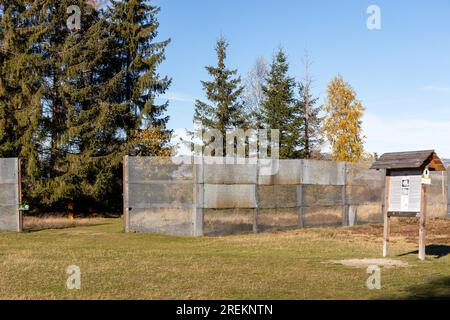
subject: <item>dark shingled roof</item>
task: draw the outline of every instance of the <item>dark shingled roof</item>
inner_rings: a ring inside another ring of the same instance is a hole
[[[422,169],[428,165],[431,169],[438,170],[445,170],[444,165],[437,155],[434,150],[425,150],[421,151],[402,152],[394,153],[388,153],[384,154],[372,165],[371,169],[389,169],[393,170],[410,169]]]

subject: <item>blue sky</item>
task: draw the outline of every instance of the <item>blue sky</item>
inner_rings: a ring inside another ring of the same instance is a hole
[[[180,134],[183,128],[191,128],[195,98],[205,99],[200,81],[209,79],[203,66],[215,63],[214,44],[219,35],[224,35],[230,43],[227,63],[229,67],[238,69],[244,78],[258,56],[270,61],[275,50],[281,46],[287,52],[291,66],[291,76],[302,77],[302,58],[306,48],[314,62],[311,71],[315,79],[315,92],[324,102],[326,86],[332,77],[339,73],[353,86],[366,109],[363,126],[366,137],[366,150],[372,152],[383,152],[434,148],[444,157],[450,158],[450,0],[419,1],[309,0],[225,0],[159,0],[153,2],[161,6],[160,21],[160,39],[171,37],[172,41],[167,50],[167,59],[159,70],[162,75],[166,74],[173,78],[173,84],[166,96],[170,101],[169,114],[171,118],[170,127]],[[366,25],[369,5],[378,5],[381,10],[381,30],[369,30]]]

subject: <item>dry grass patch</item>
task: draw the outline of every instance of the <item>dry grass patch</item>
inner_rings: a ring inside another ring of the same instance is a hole
[[[62,216],[48,216],[40,217],[28,216],[24,216],[24,230],[29,231],[35,231],[49,229],[61,229],[72,228],[80,226],[94,226],[97,224],[104,222],[104,220],[100,218],[82,218],[78,219],[70,220],[66,217]]]
[[[391,237],[396,238],[402,237],[409,243],[417,243],[418,241],[419,226],[418,219],[414,218],[392,218],[391,229]],[[427,243],[440,244],[450,244],[450,219],[429,219],[427,222]],[[365,225],[363,226],[359,226],[355,228],[347,228],[343,230],[349,235],[355,235],[373,238],[381,237],[383,233],[383,225]]]
[[[392,243],[389,258],[407,263],[409,267],[382,268],[382,290],[368,290],[366,284],[368,274],[364,268],[349,268],[343,265],[323,262],[358,260],[369,258],[381,259],[382,239],[382,226],[358,226],[350,228],[322,229],[305,229],[292,231],[219,237],[187,238],[135,233],[124,234],[122,219],[97,219],[75,220],[76,228],[64,218],[34,222],[35,231],[21,233],[0,233],[0,299],[348,299],[425,298],[450,297],[450,254],[444,253],[450,242],[440,248],[441,256],[428,255],[426,261],[418,262],[416,253],[411,253],[418,245],[405,240],[410,227],[412,231],[415,226],[403,226]],[[66,267],[75,264],[81,268],[81,290],[71,291],[66,288]],[[434,226],[429,233],[430,240],[443,235],[447,222],[433,222]]]

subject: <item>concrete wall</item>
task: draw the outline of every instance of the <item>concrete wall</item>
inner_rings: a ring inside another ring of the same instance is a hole
[[[10,158],[6,159],[0,159],[0,231],[21,231],[19,210],[18,175],[18,159],[14,158]]]
[[[270,163],[271,174],[266,162],[249,162],[242,164],[213,164],[204,161],[194,164],[180,164],[180,161],[169,158],[127,158],[125,162],[125,182],[124,195],[126,223],[126,231],[159,232],[178,235],[223,235],[244,232],[287,229],[307,227],[342,226],[371,223],[381,223],[384,195],[385,171],[368,170],[364,165],[310,160],[281,160]],[[448,187],[448,174],[433,173],[433,183],[430,194],[431,217],[443,217],[447,215]]]
[[[194,172],[192,164],[178,164],[173,162],[171,158],[133,157],[126,157],[124,163],[124,202],[125,232],[146,232],[163,233],[182,236],[195,236],[192,223],[194,207]]]
[[[449,171],[445,172],[431,172],[432,185],[431,183],[428,199],[428,217],[433,218],[440,218],[447,217],[449,212],[449,198],[448,189],[449,191],[448,183]]]

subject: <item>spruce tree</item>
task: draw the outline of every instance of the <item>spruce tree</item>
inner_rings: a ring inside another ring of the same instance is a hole
[[[40,103],[41,111],[38,131],[33,138],[39,147],[39,158],[30,170],[34,173],[26,172],[31,179],[31,184],[28,188],[35,203],[47,205],[51,211],[67,207],[66,199],[70,197],[71,190],[67,184],[59,178],[67,171],[67,166],[63,160],[65,156],[65,147],[60,139],[67,130],[66,126],[68,109],[63,98],[62,90],[64,66],[61,59],[65,41],[70,32],[67,28],[66,21],[68,16],[66,11],[69,6],[76,3],[65,0],[60,1],[44,0],[35,6],[34,10],[30,10],[30,18],[35,21],[40,27],[36,32],[33,45],[42,58],[42,63],[39,73],[42,82]],[[78,1],[80,5],[82,1]]]
[[[294,78],[288,75],[289,67],[286,55],[281,48],[274,57],[265,83],[262,88],[265,97],[261,104],[260,113],[258,116],[260,122],[265,129],[278,129],[280,132],[280,158],[285,159],[296,158],[299,145],[299,116],[296,111],[295,98],[295,89],[296,83]]]
[[[120,177],[120,162],[125,154],[171,154],[168,147],[171,131],[166,129],[168,118],[165,113],[168,103],[159,105],[154,102],[156,97],[166,91],[170,83],[170,79],[158,75],[158,67],[164,59],[164,50],[169,41],[155,42],[159,25],[157,19],[158,7],[149,5],[147,1],[114,1],[109,9],[101,9],[82,0],[11,1],[0,2],[0,105],[1,156],[19,156],[27,158],[27,189],[35,204],[44,204],[48,210],[59,211],[84,202],[91,205],[96,203],[114,209],[120,209],[120,197],[115,196],[121,192]],[[81,10],[81,29],[72,31],[67,28],[67,7],[77,5]]]
[[[0,74],[0,135],[0,155],[3,157],[12,157],[17,156],[17,137],[15,131],[17,127],[17,122],[15,118],[15,106],[10,102],[9,98],[20,90],[19,85],[19,80],[12,76],[12,69],[18,67],[19,56],[21,53],[17,51],[23,43],[23,39],[21,39],[20,34],[16,34],[19,24],[22,6],[12,1],[0,4],[1,15],[0,26],[0,61],[1,65]],[[22,100],[19,96],[18,99],[13,99],[13,101]]]
[[[76,1],[66,0],[59,1],[45,0],[35,6],[35,10],[30,10],[31,19],[36,21],[41,27],[36,34],[34,46],[42,57],[43,61],[40,73],[42,84],[41,112],[38,132],[34,136],[35,143],[39,145],[39,158],[27,174],[30,179],[29,189],[35,204],[45,205],[46,210],[56,211],[67,210],[72,211],[75,200],[79,200],[82,195],[97,196],[96,190],[88,187],[90,182],[86,177],[76,173],[82,170],[84,175],[88,170],[79,168],[91,165],[93,158],[80,160],[80,149],[76,144],[87,141],[86,137],[80,135],[73,121],[74,111],[78,108],[84,112],[93,112],[92,106],[88,101],[98,101],[99,88],[88,87],[90,79],[98,79],[92,66],[99,62],[92,52],[102,57],[100,47],[92,47],[93,43],[103,44],[101,37],[95,39],[91,36],[93,27],[100,18],[93,13],[93,8],[81,0]],[[73,5],[80,7],[82,21],[80,30],[68,30],[67,20],[70,14],[66,10]],[[80,82],[77,77],[82,77],[86,82]],[[80,90],[78,91],[70,90],[71,86]],[[97,178],[94,172],[88,172],[94,175],[93,181]],[[106,165],[105,170],[110,169]],[[76,46],[71,45],[76,42]],[[85,58],[89,55],[89,60]],[[91,62],[91,66],[86,65]]]
[[[43,61],[38,49],[36,40],[39,36],[42,27],[36,20],[37,4],[33,1],[10,1],[0,2],[0,157],[19,157],[25,159],[27,180],[31,183],[42,174],[39,168],[39,159],[40,145],[38,140],[42,109],[41,103],[42,93],[42,69]],[[25,202],[29,199],[28,195],[30,188],[25,187],[23,191]]]
[[[108,20],[111,24],[110,31],[115,40],[114,45],[111,49],[111,65],[116,67],[111,70],[120,85],[117,91],[112,97],[115,102],[122,105],[126,108],[126,113],[122,119],[127,141],[135,141],[135,154],[148,155],[159,155],[162,150],[167,150],[173,131],[166,129],[169,118],[165,113],[168,107],[168,102],[157,104],[155,98],[165,93],[172,81],[167,76],[161,77],[158,73],[158,68],[165,58],[165,49],[171,40],[157,41],[159,23],[157,18],[160,8],[151,4],[147,1],[141,0],[130,0],[128,1],[113,1],[108,12]],[[147,138],[149,134],[159,138],[157,143],[148,145]]]
[[[156,105],[153,101],[157,95],[165,92],[171,81],[166,78],[159,79],[157,68],[164,59],[164,49],[168,42],[154,43],[158,26],[156,15],[159,9],[149,5],[144,1],[130,1],[114,2],[105,14],[97,8],[80,1],[76,3],[83,13],[82,18],[81,29],[73,32],[61,29],[61,34],[51,34],[50,40],[55,39],[61,40],[50,45],[49,60],[49,70],[56,79],[48,91],[51,95],[52,104],[60,107],[50,114],[46,124],[52,138],[56,135],[56,157],[48,159],[46,170],[52,175],[42,180],[42,187],[39,191],[44,203],[53,205],[66,202],[69,208],[82,202],[102,204],[103,208],[120,207],[120,199],[113,195],[120,192],[120,163],[125,154],[135,154],[154,155],[170,141],[170,131],[166,129],[168,117],[163,114],[168,104]],[[160,140],[149,147],[141,142],[142,130],[156,130],[159,134]],[[54,15],[49,19],[55,23],[59,21],[59,10],[56,4]]]
[[[227,52],[228,44],[224,37],[220,37],[217,42],[215,49],[218,61],[216,66],[207,66],[206,69],[212,78],[210,81],[203,81],[201,82],[209,103],[196,100],[195,107],[194,121],[200,122],[203,130],[212,129],[219,130],[223,137],[224,142],[223,153],[224,157],[226,154],[226,143],[225,139],[227,130],[231,130],[237,128],[245,128],[246,124],[243,115],[243,104],[241,98],[244,88],[241,84],[241,77],[236,77],[237,70],[228,69],[225,63]]]
[[[58,167],[66,169],[51,181],[48,189],[60,191],[52,193],[54,198],[49,195],[52,202],[64,199],[79,206],[81,200],[91,205],[95,202],[102,203],[103,208],[107,207],[112,208],[109,204],[113,192],[121,192],[117,182],[117,173],[120,162],[125,154],[129,151],[130,147],[121,133],[122,128],[121,119],[126,114],[123,106],[110,101],[110,95],[117,91],[118,85],[109,70],[109,49],[113,44],[114,39],[107,31],[107,20],[92,6],[83,6],[84,13],[81,30],[69,34],[65,40],[61,56],[61,62],[63,66],[61,92],[63,103],[67,111],[66,129],[60,138],[61,153],[58,159]]]

